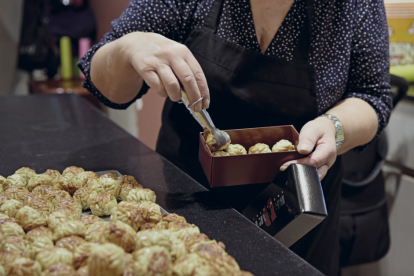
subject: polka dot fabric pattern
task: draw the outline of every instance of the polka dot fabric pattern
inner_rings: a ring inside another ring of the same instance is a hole
[[[363,99],[375,109],[379,123],[377,137],[387,124],[392,107],[391,90],[389,83],[389,69],[388,30],[384,5],[381,0],[335,1],[315,0],[314,10],[311,26],[312,31],[310,61],[316,70],[318,114],[324,113],[342,99],[354,97]],[[90,78],[90,64],[94,54],[100,47],[129,33],[137,31],[157,33],[183,44],[191,31],[202,26],[214,0],[132,0],[120,17],[112,22],[112,28],[77,64],[86,76],[84,86],[96,96],[103,103],[113,108],[124,109],[147,92],[147,85],[131,102],[124,104],[117,104],[109,101],[95,88]],[[249,0],[224,0],[223,8],[216,36],[254,51],[261,52],[256,34]],[[288,61],[292,60],[294,50],[304,23],[308,19],[306,0],[295,0],[278,31],[264,54]]]
[[[224,1],[222,14],[218,28],[217,35],[222,38],[254,51],[261,52],[260,46],[258,42],[252,15],[250,1],[246,0],[239,1],[235,0]],[[293,51],[297,43],[300,32],[307,17],[306,0],[296,0],[281,25],[277,33],[271,42],[264,54],[277,57],[289,61],[293,59]]]

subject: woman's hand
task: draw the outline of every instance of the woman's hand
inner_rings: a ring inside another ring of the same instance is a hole
[[[336,130],[334,125],[331,120],[325,117],[318,117],[304,125],[300,132],[299,141],[297,148],[299,153],[306,154],[312,152],[308,157],[301,159],[287,162],[281,166],[280,170],[283,171],[292,163],[303,164],[313,166],[317,168],[320,179],[322,180],[325,176],[328,170],[334,163],[337,157],[335,135],[336,137]],[[311,151],[315,148],[314,152]]]
[[[157,92],[160,96],[167,97],[176,102],[181,99],[181,92],[180,83],[182,84],[186,93],[190,103],[196,102],[200,97],[204,97],[203,101],[196,104],[193,108],[194,112],[199,112],[203,108],[209,108],[209,92],[206,79],[201,67],[189,49],[184,45],[168,39],[161,35],[153,33],[142,33],[136,32],[126,35],[121,39],[126,51],[132,66],[148,85],[152,91]]]
[[[208,86],[203,72],[199,64],[187,47],[155,33],[133,32],[101,47],[94,55],[91,65],[91,79],[97,89],[110,101],[121,104],[130,102],[135,97],[145,81],[151,90],[164,97],[169,97],[173,101],[179,101],[181,97],[180,83],[182,84],[190,102],[193,103],[203,96],[203,100],[191,108],[198,113],[202,108],[208,108],[210,100]]]

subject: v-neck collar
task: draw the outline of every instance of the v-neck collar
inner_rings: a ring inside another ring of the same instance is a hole
[[[284,54],[279,57],[284,58],[284,55],[288,56],[293,53],[294,49],[290,49],[290,53],[286,53],[286,51],[281,49],[286,46],[285,37],[285,33],[292,33],[292,39],[296,40],[299,34],[293,33],[293,28],[292,24],[298,24],[302,25],[307,16],[306,13],[306,0],[295,0],[292,5],[278,30],[264,53],[261,50],[258,40],[253,18],[253,15],[251,7],[250,0],[245,0],[241,1],[237,1],[239,4],[237,16],[242,16],[245,21],[248,31],[248,35],[250,35],[251,39],[243,39],[243,37],[238,38],[239,41],[229,40],[254,51],[259,52],[265,55],[274,55],[274,52],[280,52]],[[239,20],[236,18],[231,18],[230,21],[231,27],[236,34],[244,32],[244,26],[236,24],[233,24]],[[229,18],[224,18],[223,15],[220,19],[218,31],[223,28],[225,24],[229,24]],[[229,0],[224,2],[223,10],[233,8],[235,8],[230,6],[237,4],[233,0]],[[304,10],[300,8],[303,4]],[[293,42],[293,46],[297,45]]]

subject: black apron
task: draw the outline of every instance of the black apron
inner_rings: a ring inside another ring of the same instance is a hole
[[[295,48],[292,61],[287,61],[250,50],[215,36],[222,8],[222,0],[214,1],[203,27],[192,31],[185,43],[200,64],[204,72],[209,86],[211,101],[209,113],[217,128],[224,130],[283,125],[294,125],[298,132],[305,123],[318,117],[316,93],[315,69],[309,63],[311,33],[310,29],[313,10],[313,0],[308,0],[308,15],[298,39],[298,44]],[[199,133],[202,129],[184,106],[173,102],[167,97],[162,116],[162,124],[157,143],[157,151],[200,183],[209,188],[207,179],[198,160],[198,145]],[[339,202],[341,175],[340,162],[336,162],[322,183],[329,215],[327,219],[290,248],[327,275],[337,275],[339,258],[338,234]],[[257,184],[212,189],[213,192],[230,205],[240,196],[255,198],[268,184],[255,185]]]

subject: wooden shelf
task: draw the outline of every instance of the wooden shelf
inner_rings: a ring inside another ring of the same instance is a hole
[[[54,80],[52,79],[44,81],[30,81],[30,90],[32,94],[76,94],[81,96],[88,100],[92,104],[99,108],[99,102],[96,97],[91,94],[88,90],[82,87],[84,80],[80,78],[74,78],[70,80]]]

